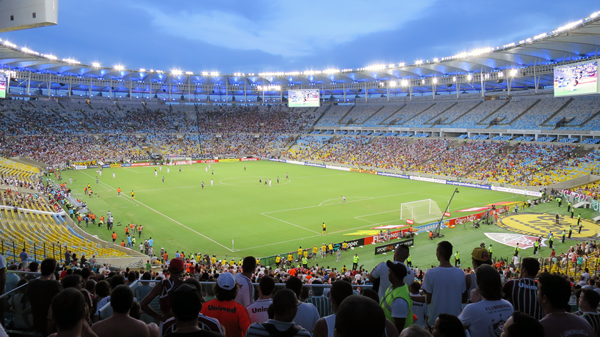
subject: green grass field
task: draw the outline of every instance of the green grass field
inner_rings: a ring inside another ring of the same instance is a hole
[[[212,164],[207,173],[203,164],[181,166],[183,173],[178,173],[177,167],[163,168],[156,179],[153,167],[142,167],[105,169],[97,186],[95,182],[95,170],[71,171],[62,175],[64,180],[73,179],[73,195],[87,202],[89,208],[99,216],[111,210],[116,222],[142,224],[145,228],[141,239],[154,238],[157,253],[163,246],[172,258],[176,250],[190,252],[240,258],[250,255],[263,257],[331,242],[335,243],[359,237],[343,235],[369,229],[378,225],[405,224],[399,219],[401,203],[432,198],[443,211],[455,188],[451,186],[357,173],[263,161],[255,162]],[[499,192],[461,187],[450,207],[452,218],[468,214],[453,211],[498,202],[524,200],[523,196]],[[475,230],[469,223],[442,232],[465,258],[481,241],[492,242],[483,233],[503,233],[508,232],[495,226],[484,226]],[[434,252],[436,241],[432,242],[422,233],[416,238],[415,246],[411,251],[414,265],[425,267],[437,264]],[[356,248],[352,253],[358,253],[362,264],[369,268],[392,256],[375,255],[372,247]],[[351,265],[351,253],[344,253],[342,263],[335,263],[335,256],[311,262],[332,266]],[[108,242],[112,233],[103,228],[83,225],[85,230]],[[509,256],[513,248],[496,244],[494,252],[495,256]],[[94,198],[83,197],[83,188],[89,183],[94,191]],[[119,243],[125,238],[124,227],[115,225]],[[327,223],[328,233],[325,237],[321,235],[321,222]],[[272,180],[271,188],[259,183],[259,178]],[[120,198],[116,191],[119,186],[123,190]],[[346,203],[341,205],[341,195],[346,196]],[[135,190],[136,199],[132,200],[130,193]],[[214,187],[210,186],[210,179],[214,178]],[[202,180],[207,187],[201,189]],[[236,243],[232,251],[232,239]],[[281,184],[275,183],[278,176]],[[111,178],[114,171],[117,178]]]

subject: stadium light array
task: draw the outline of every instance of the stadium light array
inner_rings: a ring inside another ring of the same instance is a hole
[[[406,80],[402,80],[401,85],[404,87],[408,86],[408,81]]]
[[[433,83],[436,84],[438,83],[438,79],[437,78],[433,78]]]
[[[467,74],[467,78],[470,82],[471,81],[473,77],[470,73],[468,76]]]
[[[144,68],[140,68],[139,70],[140,72],[144,72],[147,70]]]
[[[63,61],[70,64],[80,64],[82,63],[78,61],[73,59],[68,58],[66,59],[62,59],[62,61]]]
[[[515,77],[517,75],[518,71],[517,69],[511,69],[510,71],[510,75],[511,77]]]
[[[416,62],[415,60],[415,65],[419,65],[423,64],[423,61],[421,60],[417,60]]]
[[[55,56],[50,54],[42,54],[42,56],[48,59],[52,60],[56,60],[59,58]]]
[[[173,69],[171,72],[172,75],[178,76],[183,74],[183,72],[181,70]]]
[[[455,77],[457,76],[453,77],[453,82],[456,82],[457,78]]]
[[[126,68],[122,65],[115,65],[114,68],[114,70],[121,71],[122,71]]]
[[[26,47],[22,47],[21,50],[22,51],[28,54],[39,55],[41,54],[39,53],[34,51]]]
[[[499,72],[498,75],[499,78],[503,78],[504,77],[504,73],[503,72]]]
[[[17,48],[17,45],[8,41],[3,41],[3,44],[6,46],[13,48]]]
[[[102,65],[98,62],[94,62],[93,61],[92,66],[96,68],[100,68],[101,66]]]
[[[185,74],[188,75],[193,75],[193,72],[189,71],[186,71]]]
[[[396,87],[397,83],[396,81],[390,81],[389,83],[390,87]]]

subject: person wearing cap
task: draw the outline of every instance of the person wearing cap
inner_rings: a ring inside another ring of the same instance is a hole
[[[380,304],[384,311],[386,318],[394,323],[399,332],[413,323],[412,302],[407,285],[404,282],[407,272],[406,267],[388,260],[386,264],[389,269],[388,275],[391,285],[387,289],[383,298],[380,299]]]
[[[169,279],[164,279],[153,287],[150,293],[142,300],[140,304],[142,311],[163,324],[168,318],[172,317],[169,295],[173,288],[183,282],[181,276],[184,270],[183,260],[177,259],[172,259],[168,267],[169,275]],[[159,314],[150,307],[150,303],[159,295],[159,304],[162,314]]]
[[[384,297],[388,287],[391,285],[388,275],[389,269],[384,261],[376,266],[368,276],[370,281],[374,284],[379,283],[378,291],[379,299]],[[409,246],[405,245],[398,245],[394,251],[394,263],[400,264],[404,266],[407,271],[407,275],[404,280],[404,282],[408,287],[414,282],[415,278],[414,271],[406,266],[403,262],[407,261],[410,256],[409,251]]]
[[[273,319],[270,319],[264,323],[253,323],[249,328],[247,332],[246,337],[282,336],[297,337],[310,337],[311,335],[308,331],[299,326],[294,323],[294,318],[296,315],[298,308],[298,300],[295,293],[289,289],[285,289],[277,292],[273,298],[273,303],[271,306],[273,314]]]
[[[471,336],[485,337],[487,336],[494,337],[498,335],[497,332],[500,328],[498,324],[510,317],[514,310],[512,304],[502,298],[502,284],[500,274],[491,265],[482,265],[477,268],[476,273],[477,289],[483,300],[477,303],[472,303],[467,305],[458,317]]]
[[[488,252],[485,248],[477,247],[472,250],[472,267],[474,272],[465,275],[466,290],[464,294],[463,293],[462,303],[467,303],[467,299],[470,298],[471,302],[478,302],[480,299],[478,295],[474,291],[476,288],[476,271],[478,267],[484,264],[490,265],[492,263]]]
[[[202,307],[201,313],[206,316],[216,318],[225,329],[226,337],[243,337],[250,325],[250,320],[245,307],[235,301],[238,291],[238,286],[233,275],[229,271],[219,275],[216,283],[214,287],[216,298],[205,303]]]

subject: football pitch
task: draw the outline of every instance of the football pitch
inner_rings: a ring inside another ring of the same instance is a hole
[[[104,169],[97,185],[95,179],[98,174],[94,169],[64,172],[63,181],[73,178],[72,192],[74,196],[87,202],[89,208],[99,217],[111,211],[115,219],[114,231],[118,234],[117,244],[125,238],[124,225],[131,223],[144,225],[144,229],[141,239],[153,238],[156,253],[163,246],[172,258],[177,250],[188,253],[216,254],[218,258],[239,259],[249,255],[264,257],[310,247],[368,236],[365,231],[381,225],[407,225],[400,218],[401,203],[433,198],[443,212],[455,188],[451,186],[389,177],[264,161],[253,162],[223,163],[190,165],[174,166],[163,166],[155,178],[154,167],[112,168]],[[473,188],[460,188],[449,207],[453,218],[473,213],[456,211],[493,203],[517,201],[527,199],[519,195]],[[441,231],[464,257],[468,257],[472,249],[483,241],[490,243],[484,232],[511,233],[496,226],[484,226],[476,230],[469,223]],[[361,247],[342,255],[342,262],[336,264],[334,256],[309,262],[339,268],[342,264],[351,265],[351,254],[358,253],[362,264],[369,268],[392,256],[374,255],[374,247]],[[430,241],[425,233],[417,236],[411,253],[414,265],[426,267],[437,264],[435,253],[436,240]],[[110,242],[112,231],[82,223],[82,227],[91,234]],[[512,252],[512,248],[497,243],[494,256],[509,256]],[[93,199],[83,195],[84,186],[91,185],[94,192]],[[324,221],[327,225],[327,235],[322,236],[321,225]],[[265,179],[271,179],[271,187],[264,184]],[[117,188],[122,188],[121,197],[117,196]],[[136,249],[140,242],[136,231]],[[136,200],[131,197],[131,190],[135,191]],[[342,195],[347,199],[342,205]]]

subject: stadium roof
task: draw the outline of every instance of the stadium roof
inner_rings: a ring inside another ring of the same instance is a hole
[[[368,82],[375,82],[387,87],[411,87],[418,92],[420,86],[426,91],[431,91],[434,86],[443,86],[460,90],[455,83],[470,83],[473,88],[478,85],[493,88],[506,80],[514,86],[550,86],[552,82],[551,70],[554,65],[598,57],[600,52],[600,10],[586,18],[524,40],[492,48],[485,48],[438,59],[416,61],[411,64],[397,64],[377,65],[352,69],[328,69],[319,71],[221,74],[217,72],[190,72],[178,70],[165,71],[146,69],[129,69],[121,65],[106,67],[99,64],[85,64],[72,59],[61,59],[56,56],[38,53],[25,47],[21,48],[8,41],[0,40],[0,63],[5,70],[43,74],[82,79],[91,79],[172,85],[185,84],[190,85],[263,86],[266,91],[276,91],[293,86],[315,86],[334,94],[338,85],[340,92],[352,87],[357,88]],[[537,75],[522,69],[538,67]]]

